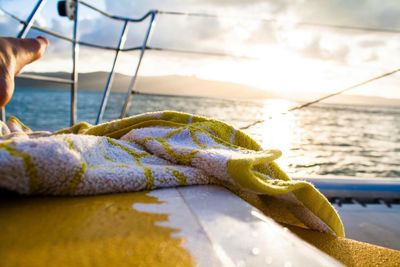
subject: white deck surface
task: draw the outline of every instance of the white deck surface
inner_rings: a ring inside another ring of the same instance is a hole
[[[400,205],[398,204],[394,205],[390,208],[384,205],[378,204],[369,204],[365,207],[355,204],[343,204],[341,207],[335,206],[341,217],[345,226],[346,232],[346,236],[353,239],[378,245],[399,250],[400,248]]]
[[[340,263],[297,237],[286,229],[269,218],[243,200],[222,187],[210,186],[192,186],[186,187],[163,189],[153,191],[149,194],[155,196],[164,204],[135,204],[133,208],[142,211],[165,213],[169,214],[169,220],[164,225],[179,229],[176,235],[184,238],[185,242],[183,245],[194,257],[199,266],[323,266],[342,266]]]

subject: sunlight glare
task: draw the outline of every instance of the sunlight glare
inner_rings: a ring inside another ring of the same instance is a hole
[[[263,117],[266,121],[264,123],[262,127],[261,133],[262,139],[262,148],[267,149],[276,148],[282,151],[283,155],[278,161],[280,165],[284,170],[288,170],[288,161],[285,159],[290,155],[290,151],[293,143],[294,133],[296,125],[295,117],[290,113],[284,114],[294,103],[287,100],[281,99],[269,99],[264,102]]]

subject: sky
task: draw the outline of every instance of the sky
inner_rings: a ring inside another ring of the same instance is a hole
[[[204,56],[152,51],[146,51],[139,75],[151,76],[166,75],[195,76],[202,79],[226,81],[240,83],[271,91],[290,94],[300,94],[306,92],[329,93],[400,67],[400,33],[388,33],[350,30],[305,26],[299,26],[296,22],[307,22],[375,28],[400,29],[400,2],[396,0],[324,0],[274,0],[270,1],[256,0],[142,0],[138,1],[122,0],[112,0],[94,1],[86,1],[113,14],[132,17],[140,17],[152,8],[167,11],[200,12],[223,15],[221,18],[157,15],[155,26],[149,46],[189,50],[227,53],[235,55],[259,58],[248,60],[226,57]],[[106,18],[84,7],[80,7],[80,40],[106,45],[116,45],[123,24]],[[71,45],[67,42],[49,37],[51,44],[43,60],[28,67],[25,71],[70,71],[72,67],[71,60]],[[81,47],[79,66],[80,72],[103,71],[110,71],[113,56],[113,52]],[[68,36],[72,36],[72,22],[66,18],[58,16],[56,10],[57,1],[49,0],[35,23]],[[400,73],[352,91],[353,94],[400,98]],[[26,0],[0,0],[0,6],[22,18],[26,18],[36,1]],[[141,45],[148,20],[137,24],[130,24],[126,47]],[[133,73],[139,52],[122,53],[117,65],[117,71],[128,75]],[[20,26],[3,14],[0,14],[0,34],[4,36],[15,36]],[[275,19],[275,23],[268,23],[257,18]],[[28,36],[35,36],[41,34],[32,29]]]

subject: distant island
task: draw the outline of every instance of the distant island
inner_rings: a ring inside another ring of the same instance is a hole
[[[139,76],[135,87],[136,91],[153,94],[191,96],[223,98],[248,99],[248,100],[255,99],[282,98],[295,101],[308,101],[320,97],[320,94],[305,92],[289,94],[282,94],[242,84],[221,81],[205,80],[192,76],[185,76],[172,75],[168,76]],[[400,106],[400,99],[392,99],[380,97],[352,95],[339,95],[324,101],[325,103],[365,105],[392,106]],[[79,73],[79,89],[86,90],[103,91],[109,73],[105,72],[93,72],[91,73]],[[29,79],[21,78],[16,78],[16,87],[23,87],[49,89],[63,89],[68,88],[68,85]],[[116,73],[113,80],[112,92],[126,92],[130,81],[131,77],[127,75]],[[51,73],[27,73],[25,74],[45,75],[60,78],[70,78],[70,73],[62,72],[55,72]]]

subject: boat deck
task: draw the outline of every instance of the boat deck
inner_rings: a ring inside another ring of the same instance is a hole
[[[189,187],[173,188],[143,192],[82,197],[41,197],[1,196],[0,207],[0,227],[2,231],[0,238],[0,257],[3,266],[175,266],[262,266],[266,265],[279,266],[294,266],[293,264],[304,266],[342,266],[339,262],[299,238],[226,189],[215,186],[193,186]]]
[[[119,265],[136,266],[187,266],[191,265],[204,266],[339,266],[343,263],[352,266],[364,266],[385,263],[391,265],[400,263],[400,252],[292,226],[278,224],[259,210],[224,188],[215,186],[190,186],[142,192],[81,197],[25,197],[5,192],[0,192],[0,227],[2,231],[0,238],[0,256],[3,266],[111,266]],[[381,207],[371,206],[372,210],[354,205],[343,205],[337,209],[342,216],[350,237],[383,245],[396,247],[398,238],[398,229],[389,226],[399,225],[398,206],[391,207],[389,212]]]
[[[358,204],[344,204],[340,206],[335,205],[340,215],[345,226],[347,237],[353,239],[390,248],[400,250],[400,204],[395,204],[390,207],[380,204],[368,204],[365,206]]]

